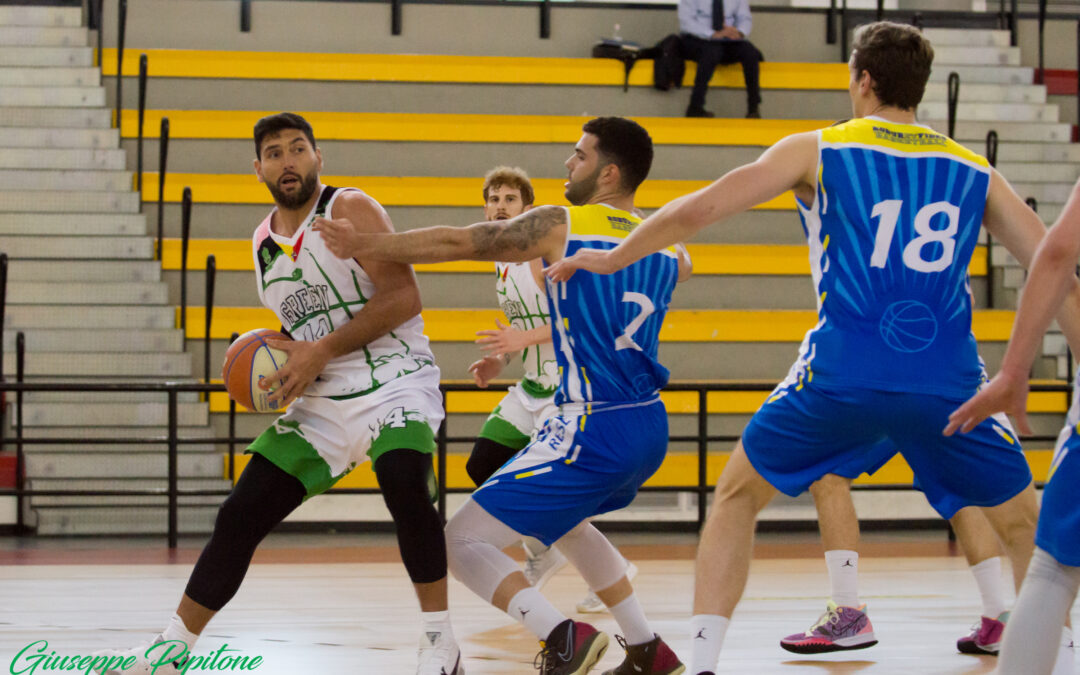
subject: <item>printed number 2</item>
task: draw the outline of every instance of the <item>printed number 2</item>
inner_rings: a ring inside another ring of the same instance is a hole
[[[914,230],[919,235],[910,241],[904,248],[902,258],[904,265],[916,271],[928,273],[941,271],[949,267],[953,260],[956,243],[954,237],[958,231],[959,217],[959,207],[944,201],[940,201],[923,206],[915,215]],[[902,200],[885,200],[874,205],[871,215],[880,219],[870,263],[871,267],[885,268],[902,205]],[[922,248],[930,243],[940,243],[942,247],[941,256],[933,260],[925,260],[922,256]],[[938,214],[944,214],[947,218],[948,223],[946,228],[938,230],[930,228],[931,219]]]
[[[623,334],[615,340],[615,351],[630,348],[641,351],[641,347],[635,343],[632,336],[655,310],[655,306],[648,296],[635,292],[624,292],[621,302],[631,302],[639,305],[641,311],[626,327]]]

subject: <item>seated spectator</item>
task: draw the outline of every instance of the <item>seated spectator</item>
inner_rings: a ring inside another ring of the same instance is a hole
[[[678,13],[684,57],[697,62],[697,72],[689,105],[686,111],[686,117],[714,117],[704,106],[708,85],[717,65],[738,62],[742,64],[748,101],[747,118],[760,118],[759,62],[762,55],[748,39],[752,26],[749,0],[679,0]]]

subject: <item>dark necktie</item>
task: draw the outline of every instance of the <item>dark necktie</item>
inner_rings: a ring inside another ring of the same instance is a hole
[[[724,17],[724,5],[723,0],[712,0],[712,26],[714,30],[719,31],[725,26]]]

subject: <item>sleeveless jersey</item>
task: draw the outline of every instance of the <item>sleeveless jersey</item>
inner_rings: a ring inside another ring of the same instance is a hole
[[[649,255],[610,276],[579,272],[567,281],[555,284],[548,280],[548,299],[552,321],[554,346],[559,365],[561,382],[555,400],[556,404],[587,403],[597,410],[605,404],[648,401],[668,382],[669,371],[657,361],[659,332],[678,278],[678,259],[673,248]],[[642,221],[634,214],[602,204],[568,207],[568,235],[565,255],[570,256],[581,248],[612,249]]]
[[[371,280],[355,259],[341,260],[327,249],[321,236],[310,228],[316,216],[331,217],[333,204],[337,197],[352,188],[341,189],[324,186],[316,206],[290,239],[276,234],[270,228],[273,212],[259,225],[253,236],[253,249],[259,297],[263,304],[276,314],[283,328],[296,340],[315,341],[350,321],[376,291]],[[349,398],[369,393],[398,377],[432,366],[434,361],[420,316],[415,316],[393,330],[354,352],[332,359],[304,395],[337,398]]]
[[[986,159],[924,126],[892,123],[876,118],[862,118],[820,130],[816,196],[813,205],[798,204],[809,245],[811,269],[818,299],[818,324],[807,333],[789,380],[814,380],[821,384],[966,397],[972,393],[984,376],[971,328],[972,304],[968,268],[978,238],[992,172]]]
[[[500,307],[513,327],[519,330],[526,331],[549,323],[546,293],[537,285],[529,263],[506,263],[496,262],[496,292]],[[559,384],[558,369],[553,346],[550,342],[537,345],[531,345],[522,352],[522,361],[525,371],[522,386],[528,394],[537,398],[544,398],[553,395]]]

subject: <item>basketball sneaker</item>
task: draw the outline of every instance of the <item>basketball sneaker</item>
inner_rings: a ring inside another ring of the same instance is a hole
[[[576,608],[579,613],[596,613],[603,612],[607,610],[606,606],[596,593],[590,590],[583,600],[576,605]],[[632,581],[638,571],[637,567],[632,563],[628,563],[626,574],[627,579]]]
[[[685,671],[685,667],[670,648],[656,634],[651,642],[638,645],[628,645],[622,636],[617,635],[616,639],[626,652],[626,658],[616,669],[605,671],[603,675],[679,675]]]
[[[959,652],[966,654],[986,654],[997,655],[999,650],[1004,630],[1010,613],[1006,611],[1001,613],[996,619],[982,616],[979,623],[972,626],[972,632],[968,635],[958,639],[956,645]]]
[[[451,633],[444,631],[426,631],[421,635],[418,653],[418,662],[417,675],[464,675],[464,669],[461,663],[461,656],[459,648]]]
[[[100,666],[92,666],[92,672],[101,675],[178,675],[184,672],[184,667],[187,661],[187,649],[181,647],[180,643],[154,649],[156,645],[164,644],[164,637],[159,634],[153,642],[143,644],[127,650],[103,650],[90,654],[92,658],[104,657],[108,661]],[[174,654],[178,656],[177,660],[157,665],[163,658],[168,658]],[[135,660],[128,664],[132,656]]]
[[[567,564],[567,559],[557,548],[547,547],[534,551],[527,542],[522,542],[526,557],[524,569],[524,574],[531,585],[539,591],[551,578],[558,571]]]
[[[555,627],[541,644],[542,648],[534,661],[534,667],[538,669],[542,675],[584,675],[601,659],[608,645],[608,636],[591,625],[567,619]]]
[[[865,605],[859,608],[838,606],[830,600],[825,611],[814,625],[804,632],[790,635],[780,640],[780,646],[787,651],[802,654],[810,654],[867,648],[877,644],[871,623],[865,611]]]

